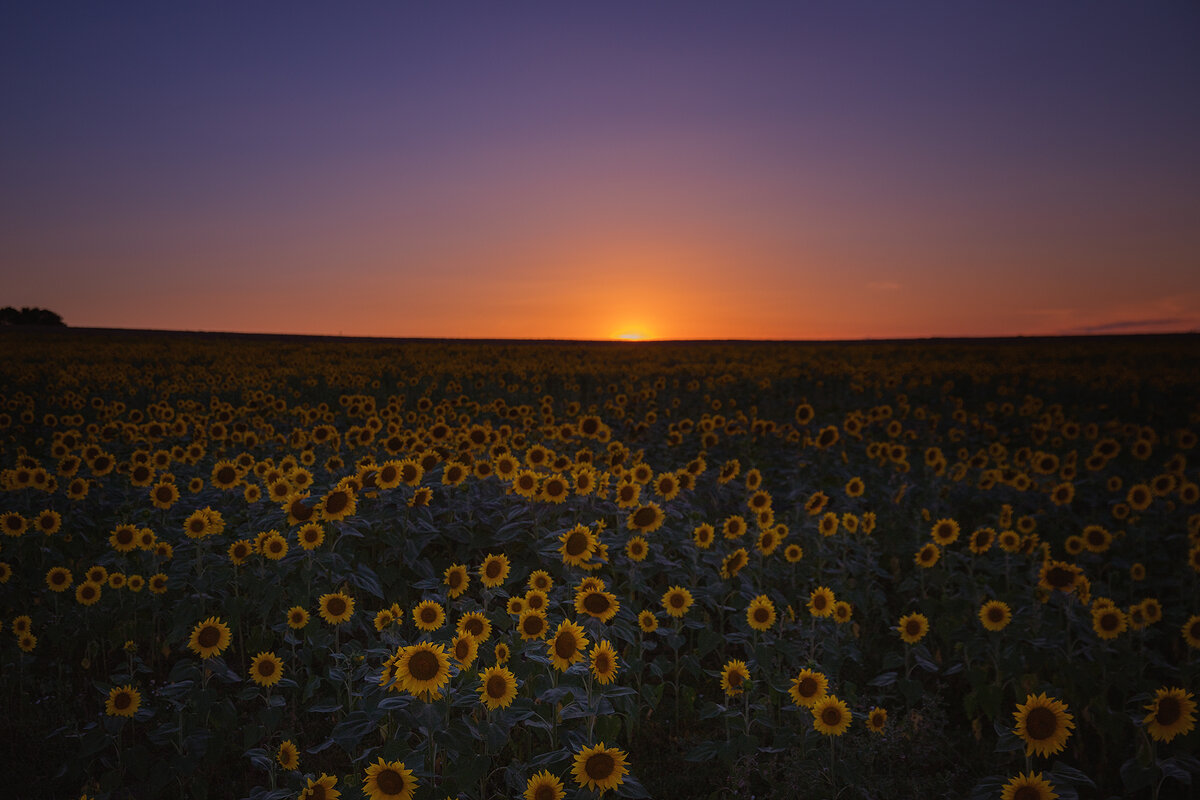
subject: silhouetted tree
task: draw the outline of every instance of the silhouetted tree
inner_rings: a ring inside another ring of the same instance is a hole
[[[22,307],[19,311],[12,307],[5,307],[0,310],[0,326],[19,325],[66,326],[59,314],[42,308]]]

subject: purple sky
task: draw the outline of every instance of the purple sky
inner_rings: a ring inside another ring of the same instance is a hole
[[[175,4],[29,3],[0,11],[0,247],[1,305],[49,307],[73,325],[395,336],[755,338],[843,338],[1200,330],[1200,6],[1194,2],[959,2],[938,3],[490,2]]]

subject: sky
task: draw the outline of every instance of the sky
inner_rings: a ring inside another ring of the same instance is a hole
[[[1152,2],[856,2],[683,1],[110,3],[45,1],[4,5],[0,26],[0,305],[49,307],[72,326],[375,336],[481,338],[846,339],[1199,331],[1200,316],[1200,4],[1187,0]]]

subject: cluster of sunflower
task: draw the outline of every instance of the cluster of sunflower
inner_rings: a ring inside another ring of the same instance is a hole
[[[1103,374],[1077,368],[1096,354],[932,346],[910,359],[885,346],[857,351],[781,345],[622,349],[599,355],[563,347],[307,345],[278,350],[197,342],[118,349],[84,341],[72,353],[28,342],[0,375],[0,604],[17,644],[2,656],[98,717],[55,727],[83,739],[125,729],[149,753],[169,739],[159,720],[182,711],[179,738],[207,741],[210,764],[245,756],[307,797],[334,796],[348,784],[373,797],[409,797],[418,786],[484,794],[490,787],[455,783],[447,758],[466,771],[492,726],[541,720],[528,735],[507,734],[485,760],[525,764],[502,779],[531,798],[562,797],[566,780],[589,789],[640,792],[626,753],[643,753],[659,719],[721,765],[753,745],[786,750],[811,738],[847,741],[842,760],[889,736],[889,716],[911,718],[923,697],[954,698],[954,721],[981,743],[992,722],[1026,743],[1029,758],[1069,754],[1099,782],[1169,777],[1189,762],[1147,748],[1193,749],[1195,652],[1200,649],[1200,613],[1190,591],[1200,571],[1200,493],[1192,453],[1198,410],[1178,401],[1196,382],[1171,353],[1147,346],[1105,353]],[[188,710],[216,705],[258,737],[246,753],[205,733],[205,717]],[[1048,798],[1070,774],[1026,764],[1004,796]],[[99,770],[108,786],[135,779],[123,759],[92,754],[64,773],[83,782]],[[1148,745],[1127,771],[1090,758],[1081,733],[1121,750]],[[420,709],[446,704],[445,730],[418,737]],[[62,684],[31,666],[45,659],[72,666]],[[344,733],[362,715],[388,739]],[[1154,416],[1130,388],[1154,398]],[[1137,674],[1124,688],[1110,676]]]

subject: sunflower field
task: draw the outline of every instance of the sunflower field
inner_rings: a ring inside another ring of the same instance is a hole
[[[0,746],[8,790],[19,797],[156,798],[584,798],[601,797],[1083,798],[1191,796],[1200,777],[1195,693],[1200,680],[1200,342],[1194,337],[834,344],[452,342],[61,331],[0,332]]]

